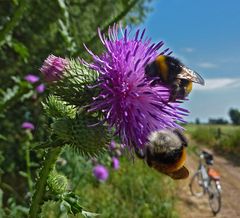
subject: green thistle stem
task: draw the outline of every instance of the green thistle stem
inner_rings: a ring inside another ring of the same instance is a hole
[[[41,205],[42,204],[45,191],[47,182],[47,179],[50,172],[54,166],[55,163],[58,157],[61,152],[61,147],[55,147],[57,148],[53,148],[49,149],[47,154],[46,155],[44,163],[39,175],[39,178],[36,184],[35,188],[35,192],[33,196],[32,203],[30,207],[29,216],[29,218],[37,218],[39,213],[40,213]]]
[[[31,132],[30,130],[26,130],[27,137],[26,144],[25,153],[26,167],[27,179],[29,191],[32,195],[32,187],[33,187],[31,171],[31,166],[30,149],[30,141],[32,141],[33,137]]]
[[[26,163],[27,179],[28,184],[29,192],[32,193],[32,182],[31,171],[30,167],[31,169],[30,154],[30,145],[28,141],[26,144],[26,150],[25,155]]]

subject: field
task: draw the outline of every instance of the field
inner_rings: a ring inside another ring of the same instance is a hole
[[[190,124],[186,126],[186,133],[194,140],[199,144],[206,147],[210,147],[217,151],[226,155],[230,155],[239,156],[240,152],[240,128],[239,126],[227,125],[203,125],[205,124],[199,125]]]

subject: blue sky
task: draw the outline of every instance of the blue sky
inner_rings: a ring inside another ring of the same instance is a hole
[[[217,118],[222,117],[228,119],[228,112],[231,107],[240,108],[240,0],[155,0],[152,4],[153,10],[147,17],[142,26],[147,28],[147,35],[151,37],[154,42],[164,40],[166,47],[170,47],[174,51],[173,55],[179,58],[182,62],[202,75],[206,81],[206,86],[202,87],[196,84],[193,91],[190,95],[189,100],[184,106],[188,108],[191,112],[190,116],[186,120],[193,121],[198,117],[202,121],[206,121],[210,118]]]

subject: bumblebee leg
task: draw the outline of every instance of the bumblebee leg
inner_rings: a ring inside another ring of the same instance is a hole
[[[169,98],[169,101],[172,102],[176,101],[176,100],[178,96],[179,90],[180,90],[179,81],[176,81],[172,83],[171,87],[172,91],[171,89],[171,94]]]
[[[141,159],[145,159],[145,154],[143,150],[135,147],[134,149],[135,151],[136,156]]]
[[[183,146],[187,147],[188,146],[188,142],[187,139],[181,130],[177,129],[174,129],[173,132],[179,137],[182,142]]]
[[[151,154],[148,148],[146,150],[146,157],[145,158],[147,163],[149,167],[152,167],[153,165],[151,161]]]

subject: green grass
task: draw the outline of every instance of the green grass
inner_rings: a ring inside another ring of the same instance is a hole
[[[99,183],[94,180],[90,170],[79,182],[77,192],[82,199],[83,205],[86,208],[90,211],[101,214],[100,217],[107,218],[164,218],[174,218],[178,217],[176,212],[174,209],[176,201],[176,197],[174,195],[175,185],[174,181],[150,168],[140,160],[136,160],[133,164],[131,160],[125,158],[121,160],[121,169],[118,171],[110,170],[110,177],[106,183]],[[49,205],[47,210],[45,207],[44,218],[54,218],[53,212],[51,213],[49,209],[55,207]],[[79,170],[81,170],[81,166],[79,164]],[[81,217],[80,215],[75,217]]]
[[[221,125],[205,124],[198,124],[200,125],[192,124],[188,124],[185,126],[187,131],[191,132],[199,128],[199,127],[210,128],[208,127],[216,129],[219,128],[220,128],[224,131],[222,132],[228,133],[234,130],[239,129],[240,129],[240,126],[233,125],[227,124],[229,125]]]
[[[198,143],[204,146],[208,146],[213,148],[222,152],[232,153],[238,155],[239,152],[240,154],[240,126],[226,125],[198,125],[190,124],[186,126],[186,133],[188,133],[191,137],[193,139]],[[218,132],[220,128],[221,133],[219,134]]]

